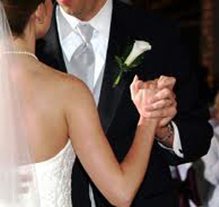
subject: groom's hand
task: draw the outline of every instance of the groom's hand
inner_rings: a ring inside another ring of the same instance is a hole
[[[147,118],[157,118],[160,120],[156,131],[156,136],[160,142],[162,142],[165,146],[170,147],[172,147],[173,141],[173,135],[174,135],[171,130],[170,125],[168,125],[172,119],[173,119],[177,112],[177,104],[175,98],[176,97],[174,91],[173,93],[173,89],[175,85],[176,79],[173,77],[162,76],[157,80],[157,85],[158,91],[153,97],[150,101],[150,104],[145,105],[145,111],[144,116]]]
[[[175,98],[176,97],[174,92],[173,91],[173,90],[176,80],[174,77],[161,76],[158,80],[155,80],[157,83],[158,92],[150,99],[147,105],[145,105],[145,112],[144,114],[146,118],[158,118],[160,119],[159,124],[160,127],[163,127],[169,123],[177,113],[177,104]]]

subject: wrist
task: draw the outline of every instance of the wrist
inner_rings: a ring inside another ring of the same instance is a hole
[[[158,123],[158,120],[156,119],[152,119],[146,118],[142,116],[140,116],[138,124],[140,126],[149,126],[154,127],[152,126],[156,127]]]
[[[164,143],[170,143],[170,145],[173,141],[174,133],[174,129],[172,124],[170,123],[165,126],[158,129],[157,128],[156,138],[159,142]]]

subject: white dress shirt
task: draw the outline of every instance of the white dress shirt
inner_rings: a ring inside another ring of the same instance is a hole
[[[91,43],[94,49],[95,55],[95,66],[94,83],[94,87],[92,91],[96,104],[98,105],[101,88],[102,84],[107,52],[109,38],[111,21],[112,15],[112,9],[113,5],[112,0],[107,0],[105,4],[102,8],[91,20],[87,22],[94,28],[94,32],[91,41]],[[59,38],[65,62],[68,73],[74,74],[74,68],[71,67],[70,61],[75,51],[80,45],[83,41],[77,29],[77,25],[82,21],[75,17],[68,14],[59,6],[57,6],[56,15],[57,24],[58,28]],[[174,135],[173,150],[176,155],[180,157],[183,157],[182,149],[180,140],[179,133],[177,126],[172,122],[174,129]],[[64,18],[68,24],[61,24],[61,18]]]
[[[101,88],[103,77],[106,59],[106,55],[108,46],[111,19],[112,15],[112,0],[109,0],[94,18],[87,22],[94,28],[94,32],[91,41],[95,54],[95,62],[94,87],[92,91],[97,106],[98,105]],[[74,75],[74,68],[71,67],[70,61],[76,49],[81,45],[83,41],[80,34],[77,29],[77,25],[82,21],[68,14],[59,6],[57,6],[56,15],[58,28],[59,38],[64,57],[65,64],[68,72]],[[60,19],[64,17],[69,24],[60,24]],[[71,28],[68,27],[71,26]]]

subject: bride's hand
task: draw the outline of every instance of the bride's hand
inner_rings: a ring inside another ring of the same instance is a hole
[[[140,116],[142,120],[144,116],[145,118],[145,108],[149,105],[150,105],[152,100],[153,100],[155,94],[158,92],[157,83],[158,80],[156,79],[152,81],[142,82],[144,81],[139,80],[137,76],[135,76],[131,85],[130,84],[131,98],[137,109],[140,115]],[[155,118],[152,120],[157,122],[158,120],[159,119]]]

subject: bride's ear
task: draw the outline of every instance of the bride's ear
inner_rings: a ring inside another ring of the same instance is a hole
[[[47,15],[46,12],[46,7],[44,3],[40,3],[42,4],[38,4],[40,5],[38,6],[36,11],[35,12],[35,18],[36,24],[43,24]]]
[[[35,22],[36,38],[38,38],[44,36],[47,32],[50,25],[51,18],[52,12],[53,7],[52,6],[51,0],[46,0],[45,3],[43,3],[39,4],[35,12],[34,13]]]

